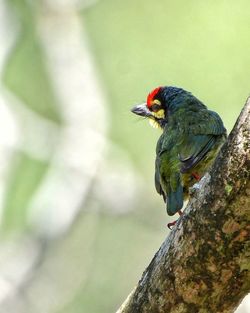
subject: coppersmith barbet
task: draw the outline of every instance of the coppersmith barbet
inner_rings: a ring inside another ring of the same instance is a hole
[[[214,160],[221,146],[224,142],[226,138],[226,130],[220,117],[215,111],[208,110],[206,106],[189,92],[180,88],[166,86],[168,87],[158,87],[148,94],[146,103],[135,106],[131,111],[136,114],[148,118],[152,125],[159,128],[163,131],[157,143],[156,150],[155,173],[155,186],[158,193],[163,196],[166,207],[167,213],[171,216],[178,212],[180,215],[184,200],[187,200],[189,196],[189,188],[206,173]],[[175,224],[169,222],[169,226]]]

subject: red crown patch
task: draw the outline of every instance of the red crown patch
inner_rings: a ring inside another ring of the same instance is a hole
[[[147,101],[147,106],[150,107],[154,98],[159,91],[160,91],[161,87],[158,87],[156,88],[148,94]]]

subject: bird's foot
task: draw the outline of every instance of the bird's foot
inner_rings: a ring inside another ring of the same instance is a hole
[[[167,226],[171,231],[172,229],[172,227],[175,226],[176,222],[177,224],[178,219],[174,221],[167,224]],[[181,216],[182,214],[183,216],[183,213],[180,209],[177,213]]]
[[[197,181],[200,181],[201,178],[198,173],[193,172],[192,174],[193,178]]]
[[[167,224],[167,226],[171,231],[172,229],[172,228],[176,223],[178,220],[178,219],[174,221]]]

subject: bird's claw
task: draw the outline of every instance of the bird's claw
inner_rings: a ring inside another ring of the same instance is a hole
[[[176,222],[177,224],[178,219],[174,221],[167,224],[167,226],[171,231],[172,229],[172,227],[175,226]],[[177,213],[181,216],[183,215],[183,213],[180,209]]]
[[[176,219],[176,221],[168,223],[167,226],[171,231],[172,229],[172,227],[175,226],[175,225],[177,221]]]

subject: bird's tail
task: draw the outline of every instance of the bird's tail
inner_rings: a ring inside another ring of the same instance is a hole
[[[166,208],[168,215],[172,216],[173,215],[178,212],[182,208],[183,204],[183,188],[181,184],[179,184],[176,190],[177,191],[172,191],[168,194],[167,199],[167,206]]]

